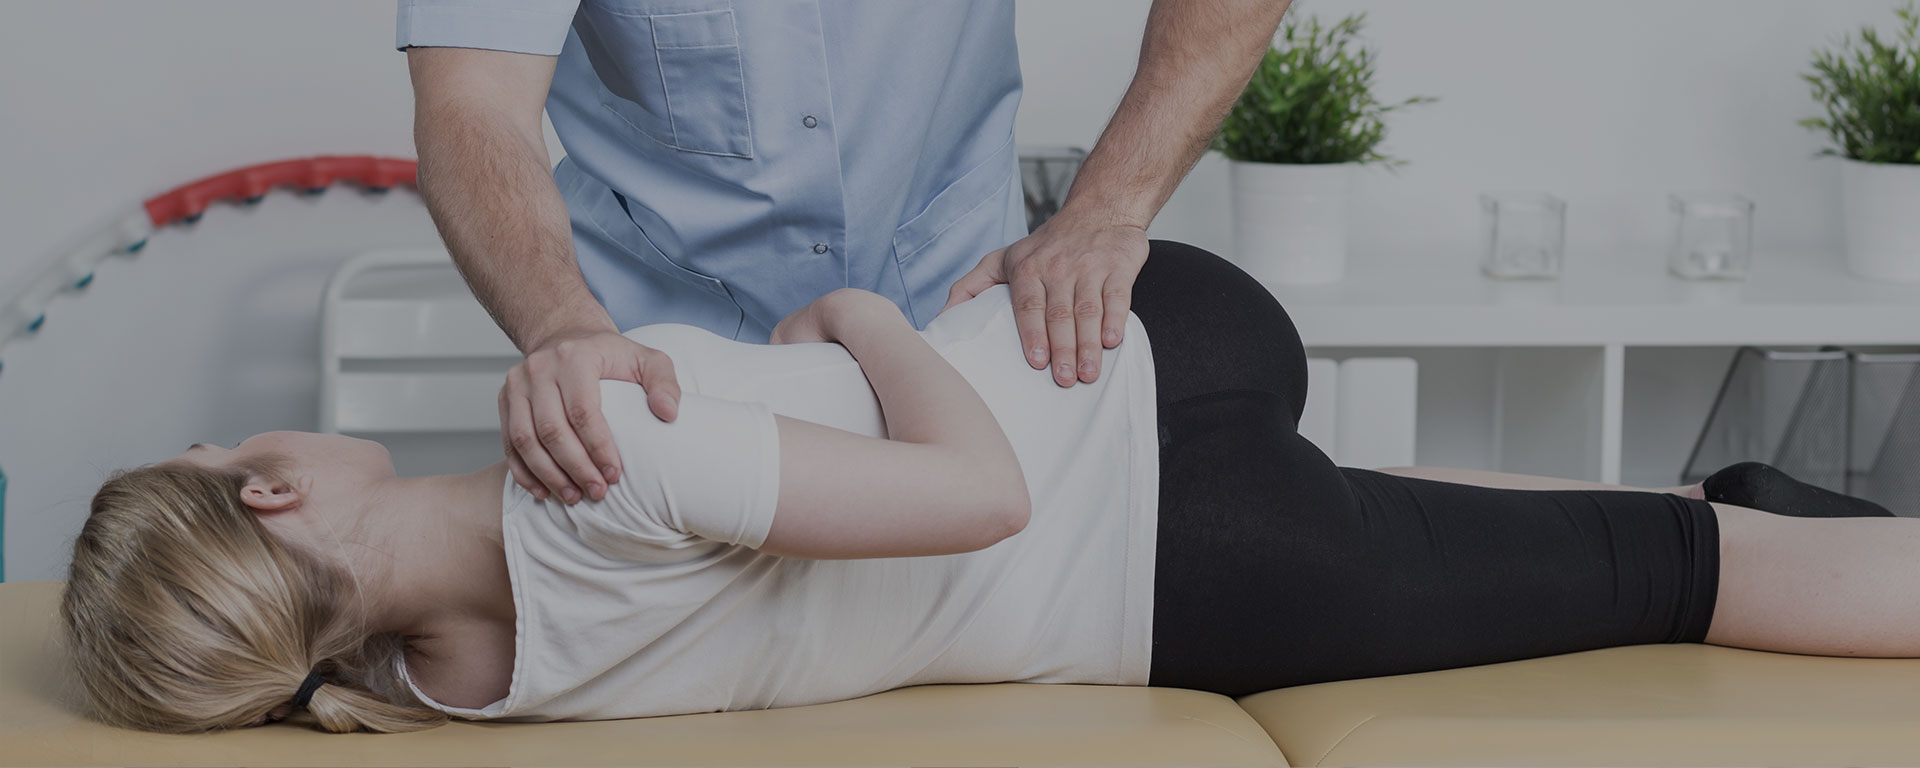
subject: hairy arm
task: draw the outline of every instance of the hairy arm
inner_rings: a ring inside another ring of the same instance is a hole
[[[515,481],[538,497],[556,496],[568,503],[602,498],[624,468],[601,410],[598,380],[617,379],[643,385],[652,412],[664,421],[676,418],[680,392],[669,357],[625,338],[586,286],[574,254],[568,212],[551,175],[541,124],[543,107],[556,65],[556,57],[467,48],[409,47],[408,59],[415,95],[415,128],[420,192],[457,267],[477,298],[526,357],[509,372],[498,399],[504,450]]]
[[[1215,131],[1250,79],[1291,0],[1153,0],[1135,75],[1121,102],[1076,177],[1062,208],[1076,207],[1116,223],[1145,228],[1206,149]]]
[[[897,557],[948,554],[983,549],[1023,529],[1031,513],[1025,480],[1013,450],[990,410],[968,382],[918,334],[890,301],[865,291],[841,289],[804,308],[816,333],[803,335],[803,340],[838,341],[857,359],[880,401],[890,439],[875,438],[779,416],[780,482],[775,518],[761,550],[780,555],[813,558]],[[789,323],[780,335],[793,339]]]
[[[589,291],[574,259],[568,214],[551,175],[551,165],[542,132],[541,114],[556,64],[555,57],[465,48],[409,48],[408,59],[416,96],[415,137],[419,159],[419,186],[433,219],[462,274],[484,306],[523,353],[532,351],[557,332],[585,330],[619,331]]]
[[[1148,255],[1147,227],[1206,148],[1232,103],[1246,86],[1291,0],[1155,0],[1150,10],[1136,71],[1123,99],[1078,173],[1060,210],[1027,237],[988,254],[950,289],[948,308],[998,283],[1009,283],[1023,352],[1032,368],[1048,369],[1059,386],[1098,380],[1102,348],[1113,348],[1123,341],[1133,284]]]

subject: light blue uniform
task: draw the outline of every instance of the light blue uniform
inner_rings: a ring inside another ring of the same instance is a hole
[[[1027,233],[1012,132],[1021,89],[1011,2],[898,2],[866,0],[400,0],[398,46],[455,46],[560,56],[546,108],[567,154],[554,173],[570,213],[578,262],[590,288],[622,329],[655,322],[686,322],[740,340],[762,342],[779,319],[833,289],[851,285],[891,297],[919,327],[943,309],[950,286],[987,254]]]

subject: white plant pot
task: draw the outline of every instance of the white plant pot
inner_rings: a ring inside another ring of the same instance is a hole
[[[1845,251],[1849,271],[1861,277],[1880,280],[1920,281],[1920,164],[1870,163],[1843,158],[1843,204]]]
[[[1257,279],[1268,282],[1298,284],[1327,283],[1341,280],[1345,272],[1350,184],[1354,163],[1303,165],[1231,161],[1230,170],[1233,215],[1234,249],[1231,260]]]

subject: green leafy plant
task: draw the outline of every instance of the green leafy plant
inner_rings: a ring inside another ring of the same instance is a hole
[[[1901,21],[1897,42],[1887,42],[1870,26],[1862,27],[1857,43],[1851,35],[1842,40],[1840,52],[1815,50],[1811,72],[1801,75],[1812,87],[1812,95],[1824,106],[1827,116],[1802,119],[1800,125],[1828,132],[1837,148],[1827,148],[1821,154],[1836,154],[1865,162],[1920,164],[1920,15],[1911,2],[1894,11]]]
[[[1413,97],[1394,104],[1382,104],[1372,93],[1375,53],[1357,41],[1366,15],[1361,12],[1324,28],[1317,17],[1309,16],[1303,24],[1296,14],[1287,14],[1277,41],[1265,54],[1248,85],[1229,112],[1211,146],[1237,161],[1296,164],[1359,163],[1402,164],[1377,151],[1385,135],[1385,115],[1408,106],[1437,100],[1429,97]]]

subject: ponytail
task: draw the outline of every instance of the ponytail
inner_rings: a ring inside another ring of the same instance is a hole
[[[116,726],[175,733],[246,727],[292,713],[292,699],[313,673],[321,675],[304,708],[325,731],[399,732],[431,728],[448,722],[445,714],[420,702],[393,673],[405,643],[396,633],[369,635],[350,606],[356,587],[344,567],[272,537],[239,498],[250,474],[278,474],[279,461],[232,469],[212,469],[186,464],[162,464],[115,473],[93,498],[88,518],[75,542],[73,561],[59,613],[73,663],[96,718]]]

